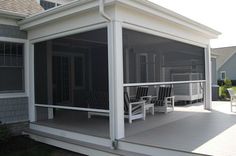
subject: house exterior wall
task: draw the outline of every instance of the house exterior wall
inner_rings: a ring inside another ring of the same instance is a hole
[[[28,115],[28,98],[25,93],[19,93],[15,92],[13,93],[1,93],[0,96],[0,121],[3,123],[9,124],[10,129],[12,129],[13,133],[17,133],[18,135],[23,128],[27,127]],[[19,26],[16,25],[16,20],[9,19],[0,17],[0,40],[3,41],[10,42],[14,42],[18,40],[22,41],[27,39],[27,32],[25,31],[21,31],[19,27]],[[25,69],[23,70],[26,70],[26,66]],[[25,89],[26,91],[26,86]]]
[[[3,123],[13,123],[27,121],[28,119],[28,98],[26,97],[21,97],[17,98],[6,98],[0,99],[0,121]]]
[[[17,26],[2,24],[0,24],[0,37],[7,37],[11,38],[26,39],[27,37],[27,33],[25,31],[21,31],[19,27]]]
[[[232,54],[234,55],[232,56],[231,57],[226,63],[225,61],[225,64],[218,69],[217,74],[217,79],[220,79],[220,72],[222,71],[226,71],[226,77],[230,79],[231,80],[236,80],[236,71],[235,73],[236,66],[235,62],[236,58],[236,54]]]

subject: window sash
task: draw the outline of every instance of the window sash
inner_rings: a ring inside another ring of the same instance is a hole
[[[25,79],[24,72],[24,44],[22,43],[6,42],[0,41],[0,72],[4,72],[0,74],[2,77],[0,78],[2,85],[0,85],[0,93],[7,93],[24,92],[25,88],[25,84],[24,79]],[[17,78],[14,77],[17,76]],[[15,88],[14,86],[15,84]]]

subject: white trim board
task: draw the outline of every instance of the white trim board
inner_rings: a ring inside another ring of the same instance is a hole
[[[66,31],[65,31],[58,33],[53,34],[46,36],[42,36],[38,38],[31,39],[30,42],[32,44],[39,42],[55,39],[59,38],[64,37],[75,34],[86,32],[99,29],[105,28],[109,25],[105,22],[100,22],[102,23],[96,23],[94,24],[81,27],[77,27],[77,28]]]
[[[89,135],[81,134],[77,132],[73,132],[59,129],[45,126],[39,125],[32,123],[30,123],[30,129],[31,129],[42,132],[46,133],[63,137],[67,138],[81,141],[89,143],[91,143],[103,146],[110,147],[111,147],[111,140],[108,138],[97,137]]]
[[[31,138],[37,141],[54,146],[71,151],[87,155],[92,156],[118,156],[115,154],[113,154],[94,149],[87,147],[74,144],[65,142],[66,141],[62,141],[46,137],[41,136],[34,134],[29,134]],[[27,132],[26,134],[28,134]]]
[[[194,40],[190,40],[185,38],[182,38],[178,36],[174,36],[174,35],[162,32],[159,30],[155,30],[151,28],[145,27],[140,25],[136,25],[128,22],[123,22],[122,25],[123,28],[129,29],[131,30],[140,32],[148,34],[157,36],[165,38],[172,40],[181,42],[197,46],[204,48],[207,48],[208,44],[203,44],[199,42],[195,42]]]

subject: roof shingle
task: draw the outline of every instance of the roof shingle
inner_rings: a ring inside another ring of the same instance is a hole
[[[20,14],[23,14],[27,16],[30,15],[41,12],[42,10],[43,12],[43,8],[40,6],[41,5],[37,3],[36,0],[0,0],[0,10],[6,11],[8,12],[12,12]]]

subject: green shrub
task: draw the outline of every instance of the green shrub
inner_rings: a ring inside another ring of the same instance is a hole
[[[229,79],[225,79],[224,82],[224,84],[221,89],[221,98],[225,100],[230,97],[229,96],[227,89],[232,87],[232,81]]]
[[[2,143],[8,140],[11,136],[10,130],[9,129],[5,124],[1,124],[1,121],[0,123],[0,143]]]

